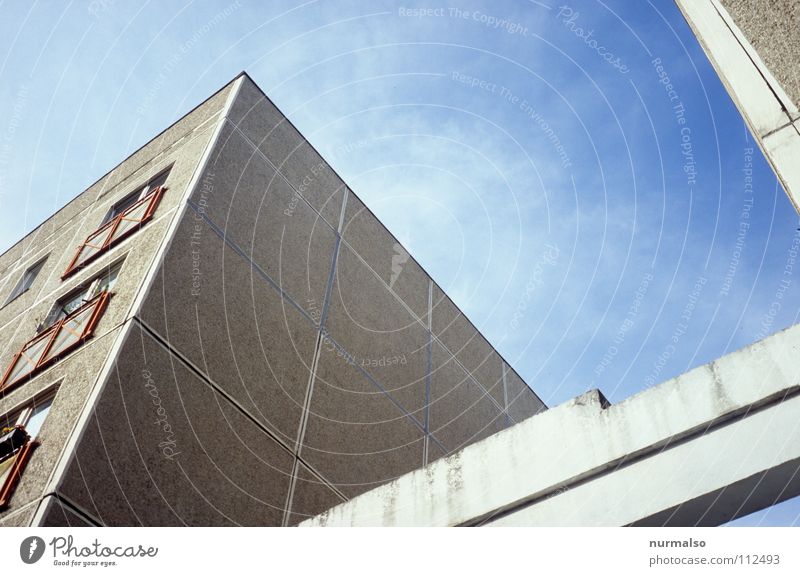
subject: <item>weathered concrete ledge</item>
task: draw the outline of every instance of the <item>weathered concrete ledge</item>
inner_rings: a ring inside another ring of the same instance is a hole
[[[677,525],[716,525],[800,493],[800,351],[800,324],[634,396],[610,407],[597,389],[592,391],[347,502],[301,524],[305,526],[373,525],[394,526],[504,525],[615,525],[638,524]]]

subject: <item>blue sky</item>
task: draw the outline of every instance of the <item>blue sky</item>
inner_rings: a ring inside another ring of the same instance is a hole
[[[0,2],[0,236],[0,249],[5,249],[133,151],[244,69],[249,73],[550,406],[598,387],[614,402],[798,322],[798,280],[781,290],[782,271],[800,224],[790,204],[672,0],[417,3],[411,2],[131,2],[96,0],[92,3]],[[791,502],[745,519],[739,523],[799,524],[800,503]]]

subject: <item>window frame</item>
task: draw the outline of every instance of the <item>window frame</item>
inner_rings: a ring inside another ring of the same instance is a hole
[[[156,188],[165,186],[168,177],[171,170],[172,164],[159,172],[148,180],[144,185],[124,196],[120,199],[113,203],[104,216],[100,224],[101,227],[118,216],[134,203],[144,198]],[[123,210],[118,210],[119,206],[125,203],[136,196],[136,200]],[[153,184],[163,179],[162,183],[154,188]]]
[[[101,228],[117,217],[128,209],[134,204],[146,196],[145,192],[149,192],[148,187],[144,187],[144,189],[140,191],[131,193],[116,202],[108,209],[101,222],[99,228]],[[123,205],[127,205],[122,209],[118,208]]]
[[[10,454],[0,462],[1,464],[10,458],[15,458],[4,480],[0,485],[0,511],[6,510],[34,449],[40,445],[38,434],[32,437],[25,429],[37,405],[48,403],[48,413],[45,417],[45,422],[56,396],[57,388],[40,394],[27,402],[15,415],[12,410],[14,425],[7,427],[8,432],[20,428],[27,434],[27,438],[21,447]],[[2,418],[7,421],[13,418]]]
[[[80,270],[126,238],[135,233],[151,219],[167,187],[163,185],[150,190],[148,184],[146,194],[124,210],[100,226],[96,230],[89,234],[77,249],[61,278],[63,280]],[[117,231],[123,221],[130,221],[136,223],[117,235]],[[130,218],[129,215],[140,209],[145,206],[142,217]],[[87,246],[94,249],[94,252],[83,258],[81,256]]]
[[[108,301],[113,293],[109,291],[102,291],[78,308],[46,328],[24,343],[20,349],[13,357],[0,381],[0,393],[7,393],[11,390],[26,382],[82,345],[93,336],[94,330],[107,307]],[[74,337],[74,341],[60,348],[56,353],[51,355],[54,345],[64,331],[71,333]],[[23,359],[33,367],[11,379],[19,362]],[[74,331],[68,324],[88,311],[88,317],[83,324],[79,324],[79,331]],[[43,348],[36,347],[37,352],[30,357],[24,353],[32,348],[41,341],[46,341]]]
[[[14,286],[11,292],[3,304],[3,308],[28,291],[32,286],[42,269],[49,256],[49,252],[48,254],[38,259],[34,263],[27,267]],[[27,286],[22,288],[26,280],[33,271],[34,273]]]
[[[113,275],[114,279],[112,286],[115,284],[124,262],[124,257],[107,266],[105,270],[57,299],[52,306],[44,320],[37,326],[36,330],[37,334],[41,333],[53,326],[58,321],[73,313],[67,313],[61,317],[57,317],[63,309],[65,304],[79,296],[84,295],[82,299],[85,304],[100,294],[98,290],[99,286],[108,278]],[[105,291],[111,291],[109,288]]]

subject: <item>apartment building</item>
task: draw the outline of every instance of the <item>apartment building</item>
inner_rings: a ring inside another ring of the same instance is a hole
[[[546,406],[244,72],[181,119],[151,140],[0,256],[0,413],[4,418],[0,450],[0,523],[13,526],[120,525],[293,525],[545,410]]]

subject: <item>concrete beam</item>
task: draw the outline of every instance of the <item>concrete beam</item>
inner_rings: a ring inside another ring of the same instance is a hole
[[[767,158],[796,210],[800,213],[800,164],[797,160],[800,149],[800,111],[767,67],[748,39],[718,0],[675,0],[731,97],[756,138],[758,144]]]
[[[598,391],[592,391],[347,502],[301,524],[307,526],[358,525],[423,526],[470,525],[714,525],[733,519],[800,493],[800,363],[800,324],[629,398],[610,407]]]

